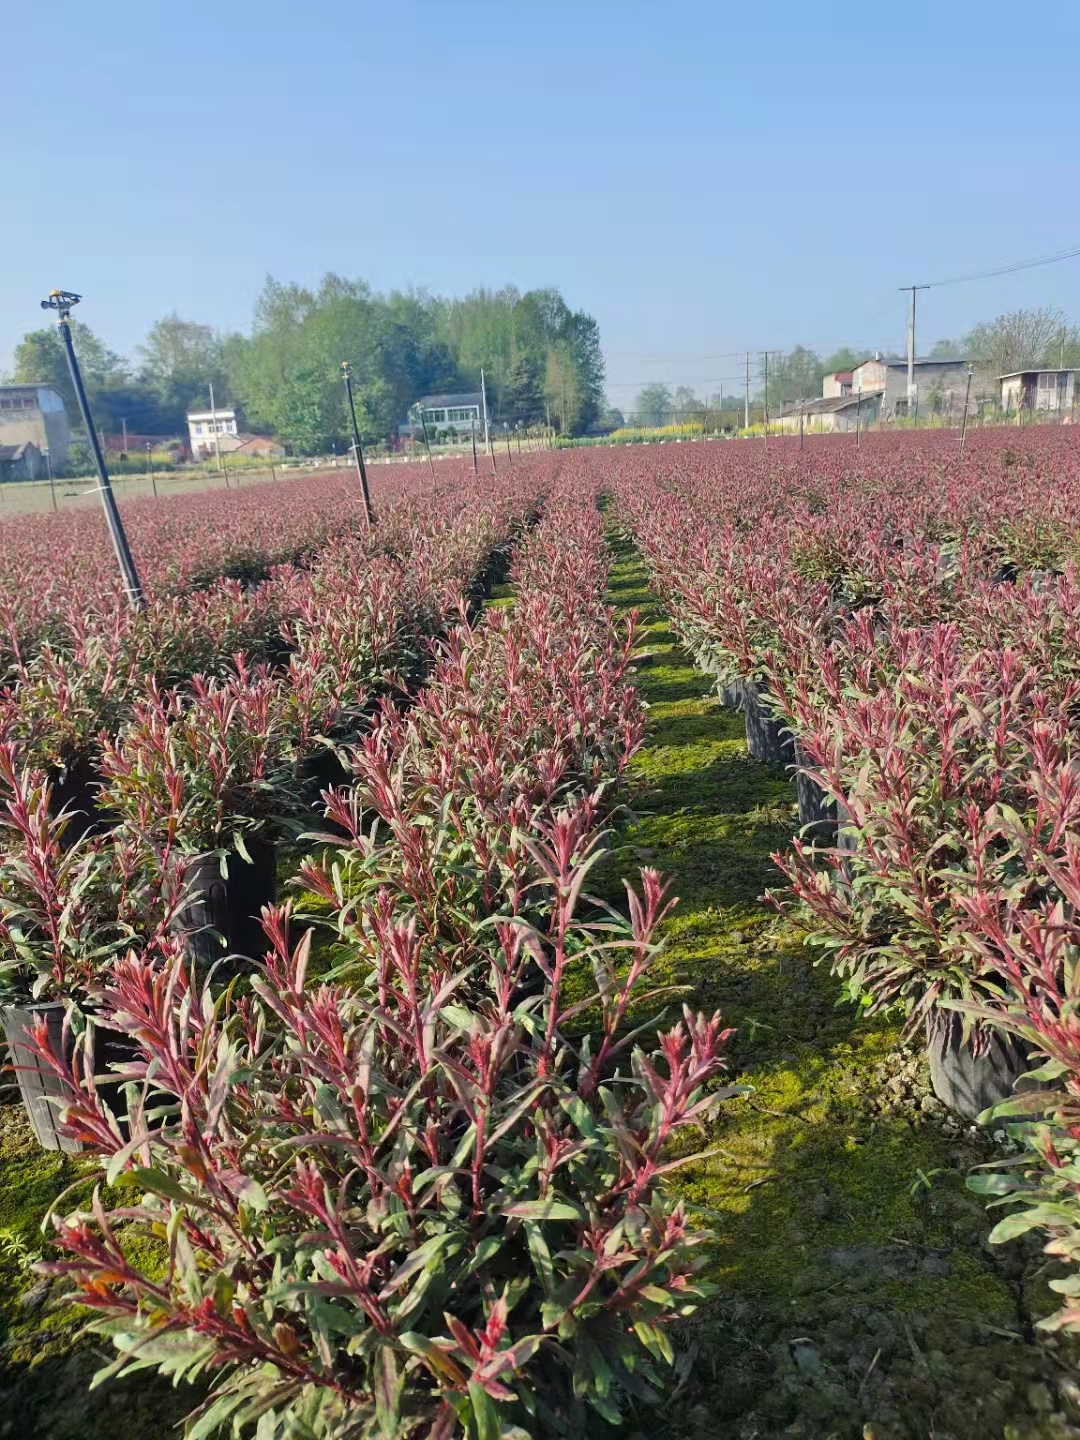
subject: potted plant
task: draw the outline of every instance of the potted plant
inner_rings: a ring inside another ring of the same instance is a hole
[[[1036,691],[1033,677],[1008,650],[961,656],[954,627],[941,625],[904,633],[905,661],[865,692],[851,684],[834,695],[832,709],[803,710],[799,743],[811,761],[810,775],[844,811],[836,846],[824,851],[795,840],[792,854],[774,857],[792,886],[782,908],[794,897],[810,927],[808,942],[828,954],[835,972],[843,976],[851,996],[872,1011],[901,1007],[909,1034],[924,1028],[933,1089],[943,1102],[970,1120],[1007,1097],[1029,1066],[1027,1047],[986,1021],[986,1014],[1002,1012],[1009,994],[1001,972],[973,942],[967,908],[971,896],[991,882],[1013,895],[1052,891],[1051,879],[1036,865],[1026,864],[1010,829],[1019,815],[1050,823],[1039,767],[1070,752],[1069,717]]]
[[[86,834],[69,843],[70,812],[53,813],[52,788],[44,772],[19,765],[14,744],[0,744],[0,984],[0,1012],[22,1099],[39,1144],[48,1149],[78,1149],[58,1133],[54,1104],[57,1084],[30,1039],[35,1029],[43,1023],[55,1048],[66,1051],[95,1019],[95,994],[119,954],[163,923],[169,907],[164,894],[149,891],[135,877],[132,855],[106,837]],[[124,1057],[121,1038],[104,1030],[97,1036],[97,1059],[106,1065]]]

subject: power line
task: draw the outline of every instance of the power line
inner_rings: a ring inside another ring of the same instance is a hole
[[[1052,254],[1010,263],[979,272],[950,277],[926,283],[916,288],[922,289],[935,288],[989,278],[1056,263],[1080,256],[1080,244]],[[907,290],[912,287],[900,287]]]

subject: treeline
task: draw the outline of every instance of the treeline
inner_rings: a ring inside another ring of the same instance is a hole
[[[593,425],[603,406],[604,368],[597,322],[584,312],[572,311],[556,288],[522,292],[512,287],[478,291],[461,298],[437,297],[422,291],[376,294],[366,283],[329,274],[315,290],[268,279],[256,303],[251,334],[221,334],[212,327],[171,315],[153,324],[132,363],[111,350],[84,323],[74,323],[74,338],[96,423],[108,433],[117,433],[125,420],[130,434],[184,435],[186,410],[206,407],[211,383],[217,405],[241,405],[249,429],[274,435],[299,454],[314,454],[344,448],[349,440],[340,362],[351,362],[358,418],[365,440],[391,437],[417,398],[430,393],[478,390],[484,368],[490,414],[514,427],[546,423],[567,434],[579,434]],[[14,381],[49,381],[62,392],[73,422],[78,413],[57,331],[51,327],[28,333],[15,349]]]

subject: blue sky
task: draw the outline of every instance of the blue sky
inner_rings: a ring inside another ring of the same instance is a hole
[[[46,6],[21,5],[5,29],[3,108],[6,135],[0,211],[0,368],[23,331],[41,324],[38,300],[55,284],[86,295],[80,316],[117,349],[130,354],[151,321],[171,311],[224,328],[246,328],[264,276],[313,284],[325,270],[367,278],[377,290],[413,285],[458,294],[482,284],[555,285],[600,322],[613,401],[626,406],[642,382],[736,384],[736,350],[843,343],[903,347],[904,303],[894,287],[1080,245],[1080,166],[1076,102],[1080,8],[1073,4],[720,5],[460,0],[456,7],[416,0],[335,5],[279,0],[191,0],[184,5],[56,0]],[[1080,258],[1051,268],[932,291],[920,299],[920,347],[1010,307],[1055,303],[1080,322]]]

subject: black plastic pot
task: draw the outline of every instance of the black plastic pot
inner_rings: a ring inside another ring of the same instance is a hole
[[[784,722],[775,718],[763,702],[757,686],[751,681],[743,681],[741,687],[741,704],[744,717],[748,751],[754,759],[767,763],[791,766],[795,765],[795,752],[794,737]]]
[[[114,817],[100,804],[101,778],[96,766],[86,754],[80,754],[69,759],[66,765],[51,776],[52,788],[49,810],[54,818],[66,809],[71,817],[61,842],[66,849],[89,833],[99,834],[111,825]]]
[[[30,1044],[31,1031],[38,1018],[44,1018],[53,1048],[58,1051],[61,1045],[65,1005],[58,1003],[49,1003],[5,1006],[0,1009],[11,1062],[15,1072],[21,1098],[36,1138],[43,1149],[77,1154],[82,1148],[78,1142],[61,1135],[58,1130],[58,1099],[63,1093],[59,1080],[45,1064]]]
[[[73,1053],[74,1039],[70,1034],[64,1046],[63,1024],[67,1006],[61,1002],[28,1003],[0,1008],[11,1064],[14,1068],[22,1102],[37,1140],[44,1149],[78,1154],[84,1148],[79,1142],[61,1135],[58,1130],[59,1110],[58,1100],[63,1092],[59,1081],[30,1044],[31,1031],[38,1017],[44,1018],[53,1051],[60,1052],[62,1046],[69,1059]],[[114,1065],[129,1061],[140,1053],[137,1043],[128,1036],[98,1025],[94,1031],[94,1067],[96,1076],[107,1075]],[[97,1092],[122,1122],[127,1113],[122,1080],[98,1082]]]
[[[722,704],[725,708],[735,711],[740,710],[742,703],[742,682],[717,678],[717,693]]]
[[[963,1043],[963,1020],[958,1012],[936,1011],[927,1023],[927,1051],[934,1094],[950,1109],[967,1120],[975,1120],[982,1112],[1012,1096],[1016,1085],[1032,1067],[1029,1048],[1021,1041],[1001,1030],[990,1029],[983,1046],[977,1055],[969,1044]]]
[[[807,833],[813,843],[826,845],[835,845],[837,834],[837,802],[830,796],[802,769],[805,759],[796,739],[795,746],[795,759],[797,768],[795,774],[800,828],[812,827]]]
[[[197,856],[189,862],[185,878],[186,898],[174,921],[174,933],[183,934],[188,955],[197,967],[206,968],[230,954],[258,958],[265,951],[267,941],[259,919],[262,907],[272,903],[275,897],[276,852],[272,843],[252,838],[244,840],[251,863],[234,851],[227,856],[227,876],[222,874],[220,856],[216,854]]]

